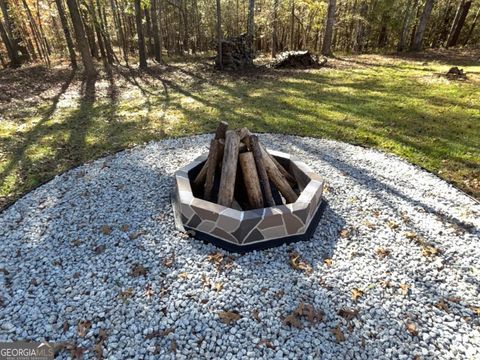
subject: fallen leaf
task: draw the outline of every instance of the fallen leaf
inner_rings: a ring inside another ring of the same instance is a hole
[[[324,262],[326,266],[331,266],[333,262],[332,259],[328,258],[323,260],[325,261]]]
[[[128,232],[130,228],[131,227],[127,224],[125,224],[121,226],[121,231],[126,232]]]
[[[350,230],[345,228],[341,230],[340,231],[339,233],[340,237],[345,238],[349,237],[350,233]]]
[[[357,309],[346,308],[342,308],[338,311],[338,315],[346,319],[347,320],[351,320],[357,316],[359,312],[359,310]]]
[[[84,337],[88,331],[91,327],[91,321],[89,320],[81,320],[77,325],[77,333],[79,337]]]
[[[132,232],[128,235],[130,240],[135,240],[139,237],[144,234],[144,231],[134,231],[136,232]]]
[[[437,256],[442,252],[439,249],[432,245],[423,245],[422,248],[422,255],[426,257],[430,257]]]
[[[404,235],[407,239],[412,240],[416,239],[418,235],[417,234],[416,232],[411,231],[409,232],[404,233]]]
[[[386,280],[382,280],[381,279],[380,284],[383,288],[390,288],[392,285],[390,280],[384,279]]]
[[[364,223],[364,225],[368,228],[372,230],[376,228],[375,224],[374,224],[369,221],[367,219]]]
[[[201,280],[203,287],[211,287],[211,283],[209,278],[207,277],[205,273],[202,273],[201,278]]]
[[[294,311],[294,314],[298,316],[303,316],[307,318],[307,319],[310,323],[314,324],[324,319],[324,313],[320,310],[316,310],[314,306],[310,304],[307,304],[303,302],[301,302]]]
[[[111,234],[112,230],[112,227],[108,225],[103,225],[101,229],[101,232],[106,235],[107,235]]]
[[[265,339],[263,339],[258,342],[257,347],[259,347],[263,345],[266,345],[264,346],[270,349],[274,349],[275,348],[273,344],[269,341]]]
[[[62,328],[64,333],[68,331],[70,327],[69,323],[67,322],[69,321],[65,321],[63,324]]]
[[[75,246],[79,246],[81,244],[81,240],[79,239],[75,239],[77,240],[72,241],[72,245]]]
[[[412,322],[408,322],[406,325],[407,330],[412,336],[416,336],[418,334],[416,324]]]
[[[449,308],[447,303],[443,300],[445,299],[441,299],[436,303],[435,302],[434,306],[448,313],[449,312]]]
[[[81,275],[79,272],[77,272],[73,274],[73,278],[75,279],[79,279]]]
[[[382,259],[390,255],[390,250],[382,247],[381,248],[377,248],[376,251],[377,256]]]
[[[290,252],[292,253],[289,253],[290,262],[290,266],[294,269],[303,271],[309,274],[313,272],[311,265],[301,258],[300,254],[299,254],[295,252]]]
[[[480,307],[475,306],[471,306],[471,310],[473,311],[475,315],[480,317]]]
[[[251,314],[252,318],[258,322],[262,321],[261,320],[259,316],[259,311],[257,309],[253,309]]]
[[[132,276],[135,277],[143,276],[146,277],[148,270],[148,269],[139,264],[135,264],[132,268]]]
[[[447,300],[454,303],[458,303],[461,302],[462,299],[459,297],[451,297],[447,298]]]
[[[410,285],[403,283],[398,286],[402,289],[401,290],[402,294],[405,296],[407,296],[409,294],[410,290]]]
[[[218,292],[220,292],[223,288],[223,284],[220,282],[216,282],[214,286],[214,289]]]
[[[393,229],[397,229],[399,227],[398,223],[394,222],[396,221],[391,220],[390,219],[387,223],[390,228]]]
[[[330,330],[335,337],[336,341],[339,343],[345,341],[345,337],[340,327],[340,325],[337,325],[336,327]]]
[[[147,340],[160,337],[164,337],[171,333],[172,333],[176,330],[173,328],[166,328],[165,330],[161,330],[155,331],[151,333],[146,335],[145,338]]]
[[[171,343],[170,350],[175,353],[176,353],[177,349],[177,343],[175,339],[173,339]]]
[[[106,248],[106,245],[103,244],[101,245],[96,246],[94,250],[95,254],[99,255],[100,254],[104,252]]]
[[[146,296],[144,297],[150,298],[154,295],[154,291],[151,285],[152,284],[147,284],[145,290],[144,295]]]
[[[365,294],[364,293],[361,289],[355,288],[351,290],[352,295],[352,299],[355,301],[356,301]]]
[[[278,299],[282,298],[284,295],[285,294],[283,290],[277,290],[279,291],[275,292],[274,297]]]
[[[129,288],[124,291],[120,292],[119,297],[124,299],[129,298],[133,296],[133,288]]]
[[[284,324],[292,327],[299,328],[299,329],[302,328],[302,325],[300,321],[295,314],[291,314],[287,316],[286,316],[283,321]]]
[[[228,311],[222,311],[218,313],[218,315],[221,321],[226,324],[230,324],[237,321],[241,318],[241,316],[238,312]]]
[[[183,273],[180,273],[178,277],[184,280],[188,280],[189,276],[190,275],[186,272],[181,272]]]
[[[173,266],[175,259],[175,253],[173,252],[169,257],[164,259],[163,261],[163,265],[168,268],[171,268]]]

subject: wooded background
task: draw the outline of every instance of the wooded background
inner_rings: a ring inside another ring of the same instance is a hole
[[[247,33],[251,38],[254,52],[276,55],[279,51],[305,49],[329,55],[336,51],[358,53],[396,51],[414,51],[429,47],[476,46],[480,43],[479,19],[480,1],[464,0],[330,0],[326,1],[304,0],[33,0],[0,0],[1,11],[0,30],[0,62],[3,67],[17,67],[32,61],[41,61],[50,66],[52,58],[69,58],[73,68],[81,61],[87,74],[95,74],[93,59],[101,60],[105,64],[120,63],[139,63],[141,68],[147,67],[148,61],[163,62],[162,56],[184,56],[207,53],[216,49],[219,39]]]

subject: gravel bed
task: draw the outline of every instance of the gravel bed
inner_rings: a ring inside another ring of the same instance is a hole
[[[262,134],[259,139],[271,148],[293,153],[327,179],[328,184],[325,194],[328,206],[312,240],[243,255],[231,254],[193,239],[175,230],[169,197],[175,170],[206,151],[211,135],[166,140],[137,147],[86,164],[61,175],[22,198],[0,214],[0,340],[46,340],[66,344],[58,356],[62,358],[83,354],[84,358],[94,358],[99,355],[112,359],[137,358],[182,358],[397,359],[480,359],[480,204],[437,177],[392,155],[338,142],[291,136]],[[294,251],[300,256],[300,269],[292,267],[289,258]]]

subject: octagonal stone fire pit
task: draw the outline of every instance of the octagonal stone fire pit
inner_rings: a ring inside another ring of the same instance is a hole
[[[305,164],[295,157],[283,152],[268,150],[270,154],[294,176],[297,183],[299,195],[295,202],[288,204],[249,210],[241,210],[228,207],[204,200],[198,197],[194,190],[193,182],[206,160],[208,154],[204,154],[176,172],[175,177],[175,189],[172,193],[172,198],[177,228],[183,231],[189,231],[195,238],[212,243],[229,251],[242,252],[272,247],[296,241],[309,239],[316,227],[323,211],[325,203],[322,199],[324,180]]]

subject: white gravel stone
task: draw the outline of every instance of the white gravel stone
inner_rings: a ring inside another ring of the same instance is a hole
[[[141,146],[89,163],[60,175],[22,198],[0,214],[0,341],[9,340],[47,339],[54,342],[68,342],[85,347],[85,358],[95,358],[94,348],[101,329],[107,334],[103,347],[105,358],[220,358],[281,358],[334,359],[413,358],[416,354],[439,359],[480,358],[480,320],[471,307],[479,306],[480,270],[480,204],[439,178],[392,155],[338,142],[291,136],[263,134],[259,138],[269,147],[296,155],[327,180],[325,199],[328,205],[312,240],[242,255],[230,254],[175,231],[170,200],[174,172],[207,150],[211,135],[166,140]],[[303,301],[326,313],[324,319],[315,325],[302,320],[302,329],[290,328],[281,320]],[[233,267],[220,272],[206,258],[214,250],[233,257]],[[288,252],[296,250],[314,269],[309,275],[289,267]],[[236,310],[243,317],[231,326],[220,322],[217,312]],[[349,322],[337,314],[342,307],[359,309],[359,315]],[[423,256],[421,240],[441,250],[437,256]],[[83,320],[90,320],[93,326],[81,337],[76,326]],[[345,335],[345,341],[337,343],[331,330],[338,325]],[[134,277],[131,272],[139,264],[147,269],[145,276]],[[223,289],[218,292],[206,286],[206,281],[223,283]],[[355,303],[351,296],[353,287],[365,292]],[[406,327],[407,322],[415,322],[418,335],[409,334]],[[434,306],[442,299],[447,303],[449,313]],[[391,253],[382,259],[376,253],[378,248],[388,249]],[[408,295],[403,295],[399,284],[409,285]],[[166,267],[166,259],[174,255],[173,265]],[[341,229],[349,229],[348,237],[339,235]],[[406,233],[417,233],[417,239],[408,239]],[[103,253],[93,251],[99,245],[105,245]],[[258,311],[260,322],[252,317],[252,310]],[[323,262],[326,258],[333,259],[330,267]],[[381,281],[390,281],[390,287],[382,287]],[[59,357],[68,357],[70,353],[62,352]]]

